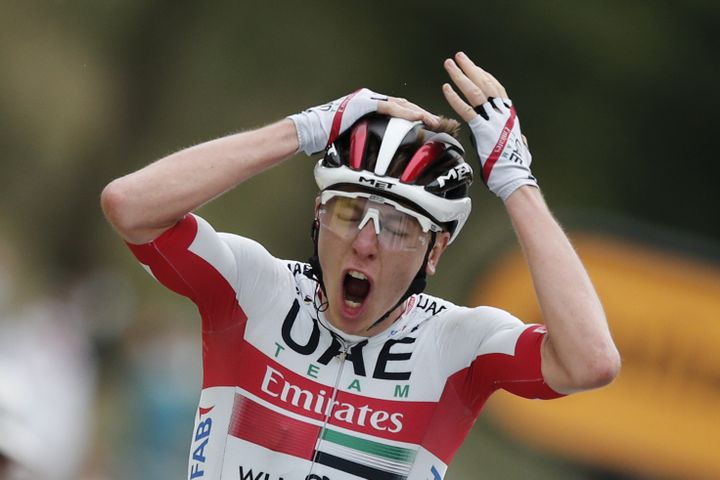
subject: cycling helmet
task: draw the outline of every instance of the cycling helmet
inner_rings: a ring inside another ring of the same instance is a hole
[[[446,228],[450,234],[450,243],[455,239],[465,223],[471,211],[471,200],[468,195],[473,173],[472,168],[463,158],[464,150],[458,141],[449,134],[430,131],[420,122],[376,114],[362,118],[333,142],[326,150],[324,157],[315,165],[314,176],[320,190],[345,188],[365,190],[403,203]]]

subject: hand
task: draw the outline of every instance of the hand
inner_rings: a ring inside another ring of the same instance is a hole
[[[437,116],[402,98],[391,97],[376,93],[368,89],[363,88],[329,103],[309,109],[289,117],[294,123],[298,133],[299,149],[308,155],[312,155],[321,152],[341,134],[361,117],[372,112],[376,112],[413,121],[422,121],[430,127],[436,127],[439,121]]]
[[[524,185],[531,185],[537,187],[537,182],[530,170],[532,158],[525,139],[520,130],[520,124],[515,109],[504,88],[492,75],[473,63],[463,52],[455,54],[455,59],[446,59],[444,66],[453,82],[462,93],[467,101],[463,100],[448,83],[443,85],[443,92],[449,104],[469,124],[473,141],[480,159],[482,179],[491,191],[504,201],[518,188]]]

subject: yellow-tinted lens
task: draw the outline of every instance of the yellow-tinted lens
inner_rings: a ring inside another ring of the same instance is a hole
[[[375,202],[362,197],[354,198],[337,196],[328,200],[320,209],[320,222],[322,226],[344,239],[355,238],[361,227],[371,223],[379,222],[372,227],[379,232],[378,241],[383,247],[390,250],[403,250],[414,249],[427,243],[429,233],[423,232],[419,221],[411,215],[399,211],[391,205]]]
[[[322,206],[320,212],[320,221],[322,226],[332,231],[336,234],[344,238],[357,235],[359,223],[363,219],[365,212],[367,200],[362,198],[333,197]]]

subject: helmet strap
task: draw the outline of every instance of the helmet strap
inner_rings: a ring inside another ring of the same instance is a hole
[[[319,259],[318,249],[319,219],[315,218],[312,223],[311,230],[311,237],[313,244],[313,255],[308,260],[310,268],[305,271],[305,275],[311,279],[316,281],[319,285],[325,298],[327,298],[327,294],[324,283],[322,271]]]

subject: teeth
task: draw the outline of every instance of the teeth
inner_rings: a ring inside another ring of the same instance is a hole
[[[345,299],[344,301],[346,305],[347,306],[351,308],[357,308],[361,306],[361,303],[354,302],[350,300]]]
[[[356,279],[363,280],[367,280],[367,276],[360,272],[359,272],[352,270],[347,273],[350,275],[350,276]]]

